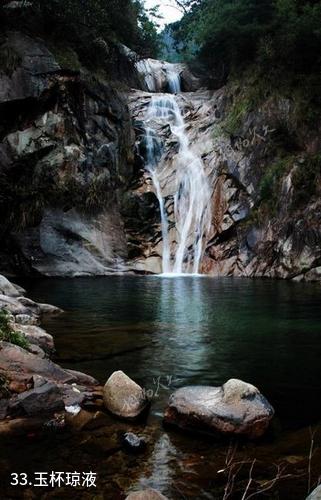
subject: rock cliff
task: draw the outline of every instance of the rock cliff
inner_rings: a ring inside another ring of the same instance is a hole
[[[144,163],[144,127],[143,118],[153,94],[146,89],[155,65],[157,72],[154,82],[160,82],[160,90],[167,91],[172,67],[165,63],[139,62],[142,78],[138,79],[129,54],[127,63],[133,73],[131,78],[120,81],[90,72],[68,59],[68,66],[40,39],[11,31],[1,38],[0,106],[2,119],[0,128],[1,244],[1,272],[34,272],[46,275],[70,276],[107,274],[113,272],[161,272],[163,247],[159,205],[153,183]],[[184,119],[191,150],[201,158],[211,189],[211,226],[206,242],[200,271],[212,275],[284,278],[299,280],[321,280],[320,182],[320,119],[317,112],[312,116],[299,112],[301,101],[294,95],[266,89],[253,96],[254,82],[231,82],[217,90],[208,90],[181,65],[172,69],[179,73],[183,91],[175,97]],[[162,181],[169,218],[173,208],[174,191],[173,158],[177,153],[177,141],[169,129],[165,127],[159,132],[164,148]],[[175,241],[175,227],[171,223],[171,241]]]
[[[2,117],[0,153],[1,169],[1,229],[3,240],[3,266],[13,268],[17,266],[49,275],[104,274],[117,267],[127,256],[127,245],[119,208],[120,193],[129,186],[134,168],[131,126],[127,107],[116,85],[84,71],[66,69],[60,65],[42,41],[16,32],[8,32],[0,50],[7,63],[1,72],[0,104]]]

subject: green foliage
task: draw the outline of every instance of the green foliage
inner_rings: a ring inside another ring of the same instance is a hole
[[[293,193],[292,206],[294,209],[309,202],[316,193],[321,174],[321,155],[317,154],[306,158],[304,162],[298,164],[292,179],[293,189]]]
[[[23,173],[19,172],[19,181],[15,182],[13,177],[5,178],[0,176],[0,210],[8,226],[17,230],[22,230],[27,227],[39,225],[45,208],[50,206],[67,210],[74,207],[83,213],[96,213],[112,202],[116,187],[116,180],[109,170],[95,172],[86,179],[82,176],[67,175],[62,180],[54,169],[47,166],[37,169],[32,173],[27,167]]]
[[[295,169],[292,178],[293,196],[292,194],[291,209],[294,211],[310,202],[317,193],[321,175],[321,154],[316,155],[311,155],[298,159],[291,155],[283,157],[267,169],[260,182],[260,196],[258,213],[265,213],[270,216],[276,214],[281,198],[281,194],[280,190],[282,181],[295,163]]]
[[[5,44],[1,46],[0,53],[0,71],[2,71],[6,74],[11,77],[16,68],[18,67],[21,61],[19,54],[17,54],[13,48],[8,46]]]
[[[199,54],[208,67],[224,73],[242,69],[255,62],[262,70],[278,76],[287,71],[307,74],[320,66],[321,58],[321,0],[204,0],[193,7],[184,17],[177,32],[177,38],[188,45],[192,39],[199,45]]]
[[[251,100],[247,97],[237,99],[227,117],[223,125],[222,124],[222,129],[229,134],[236,134],[240,128],[246,116],[252,108]]]
[[[82,68],[77,54],[72,48],[65,45],[55,44],[49,45],[49,47],[55,57],[56,61],[61,67],[61,68],[65,70],[78,71]]]
[[[268,213],[274,215],[276,214],[280,200],[280,189],[281,181],[285,174],[289,169],[293,162],[293,156],[287,156],[280,159],[275,163],[268,168],[264,174],[262,178],[259,186],[260,198],[260,203],[266,208]]]
[[[320,47],[321,39],[321,1],[295,0],[276,0],[273,25],[270,33],[266,36],[265,40],[259,40],[258,51],[258,60],[267,69],[276,66],[285,71],[294,71],[305,74],[318,67],[321,60],[321,51]]]
[[[57,40],[71,43],[75,51],[79,53],[82,59],[89,63],[91,58],[97,59],[106,57],[102,51],[97,50],[97,42],[103,40],[108,43],[122,43],[139,52],[149,50],[151,55],[157,51],[158,37],[154,23],[150,22],[141,0],[52,0],[44,2],[43,0],[34,0],[33,7],[47,37],[53,37]]]
[[[10,324],[9,315],[6,310],[2,309],[0,312],[0,340],[8,342],[16,345],[25,349],[29,348],[29,343],[25,337],[19,332],[13,330]]]

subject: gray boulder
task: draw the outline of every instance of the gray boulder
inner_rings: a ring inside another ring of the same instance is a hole
[[[221,387],[201,386],[190,386],[179,389],[171,395],[164,417],[164,423],[175,425],[183,429],[225,435],[242,435],[252,438],[259,438],[265,433],[274,414],[274,409],[256,387],[240,380],[231,379]]]
[[[61,69],[52,55],[41,40],[35,40],[28,36],[18,32],[11,32],[6,34],[5,47],[12,54],[16,61],[16,67],[12,75],[2,74],[0,93],[0,103],[16,100],[20,100],[28,98],[38,98],[48,86],[50,74],[55,73]]]
[[[11,283],[8,279],[1,275],[0,276],[0,293],[11,297],[17,297],[21,295],[20,291],[21,289]]]
[[[45,315],[55,315],[59,314],[63,312],[63,310],[53,305],[49,304],[42,303],[38,303],[39,309],[40,307],[40,312],[42,316]]]
[[[58,383],[67,383],[78,382],[77,372],[70,373],[48,359],[42,359],[37,355],[30,353],[24,349],[15,345],[2,341],[0,344],[0,374],[3,370],[11,379],[20,378],[18,379],[24,378],[27,380],[32,376],[36,374],[41,376],[48,380],[54,381]],[[95,383],[94,379],[90,379]]]
[[[148,404],[148,400],[142,388],[131,379],[127,375],[121,371],[117,371],[110,376],[105,385],[103,391],[103,398],[106,408],[115,415],[124,418],[134,418],[140,415],[146,408]]]
[[[20,394],[17,397],[10,405],[12,410],[23,410],[28,415],[37,415],[40,413],[47,413],[55,411],[64,410],[64,402],[60,390],[56,384],[48,382],[38,387],[31,389]]]
[[[42,348],[45,352],[50,353],[54,351],[54,344],[53,337],[44,330],[38,326],[34,325],[28,325],[20,324],[18,325],[14,325],[15,330],[20,331],[26,338],[31,344],[35,344]]]

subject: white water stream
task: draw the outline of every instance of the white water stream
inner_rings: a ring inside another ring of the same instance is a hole
[[[210,207],[211,191],[202,161],[192,149],[186,130],[186,125],[175,94],[180,92],[180,75],[172,71],[167,71],[168,88],[172,94],[156,94],[152,96],[145,119],[146,162],[146,168],[150,174],[159,201],[163,244],[162,266],[163,274],[179,274],[188,273],[199,274],[200,264],[204,251],[205,238],[210,228],[211,218],[211,211]],[[175,172],[174,214],[174,221],[176,232],[176,244],[172,244],[169,231],[172,220],[169,219],[166,209],[166,201],[164,195],[164,186],[162,186],[162,171],[165,166],[162,159],[163,153],[162,139],[157,134],[157,129],[168,124],[171,132],[178,142],[178,151],[174,159],[173,167]]]

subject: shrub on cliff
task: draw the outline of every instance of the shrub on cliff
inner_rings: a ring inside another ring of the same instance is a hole
[[[16,345],[25,349],[29,346],[27,339],[19,332],[13,330],[10,324],[9,315],[6,310],[2,309],[0,312],[0,341],[8,342]]]

